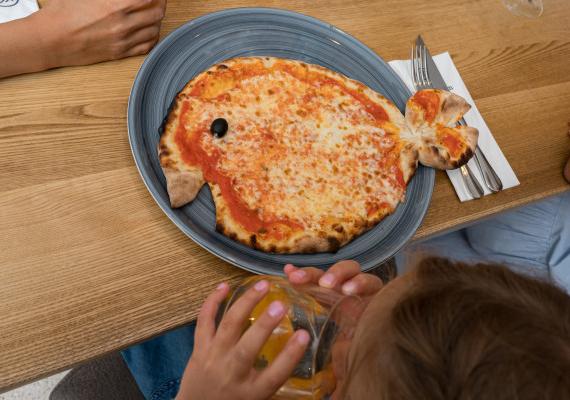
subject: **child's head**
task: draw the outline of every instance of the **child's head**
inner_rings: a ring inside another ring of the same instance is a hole
[[[377,294],[364,313],[351,346],[344,390],[346,398],[351,400],[370,399],[458,399],[570,399],[570,297],[561,290],[547,283],[518,275],[504,267],[493,265],[466,266],[439,259],[429,259],[420,264],[414,271],[393,281]]]

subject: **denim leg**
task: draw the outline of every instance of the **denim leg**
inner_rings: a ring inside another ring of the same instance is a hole
[[[461,230],[454,232],[406,247],[396,258],[400,272],[426,255],[434,255],[471,263],[478,262],[491,262],[504,264],[519,272],[539,277],[548,277],[570,292],[570,191],[562,194],[497,216]]]
[[[194,342],[195,323],[188,325],[126,349],[121,353],[141,391],[147,400],[168,400],[173,399],[178,391],[180,381],[186,365],[192,353]]]
[[[511,211],[465,229],[467,240],[470,247],[486,259],[522,269],[522,272],[533,271],[533,274],[548,275],[552,281],[570,291],[570,191],[566,193]]]

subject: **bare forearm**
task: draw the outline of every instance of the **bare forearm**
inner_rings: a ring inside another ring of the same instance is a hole
[[[83,1],[71,0],[49,0],[39,11],[26,18],[0,25],[0,78],[7,76],[39,71],[51,68],[74,65],[83,65],[148,53],[159,38],[160,23],[164,15],[166,0],[87,0]]]
[[[54,50],[50,49],[48,33],[44,27],[41,16],[34,14],[28,17],[6,23],[0,24],[0,78],[13,75],[41,71],[52,67],[50,59],[50,53]]]

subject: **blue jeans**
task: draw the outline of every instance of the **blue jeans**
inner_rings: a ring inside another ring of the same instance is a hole
[[[195,323],[191,324],[167,333],[138,345],[133,346],[122,351],[122,355],[145,398],[149,400],[169,400],[174,398],[178,392],[180,381],[187,363],[193,351]]]
[[[570,192],[566,192],[561,195],[555,196],[527,206],[504,213],[466,228],[415,244],[409,246],[399,253],[396,259],[398,267],[401,272],[405,271],[406,267],[414,265],[416,260],[428,255],[440,256],[469,263],[482,262],[490,262],[504,264],[519,272],[548,279],[570,292]]]
[[[398,267],[410,265],[412,260],[420,255],[428,254],[443,256],[460,261],[473,262],[487,261],[505,264],[520,272],[540,276],[549,277],[568,290],[570,286],[570,191],[564,194],[498,216],[470,227],[407,247],[397,257]],[[123,356],[146,399],[159,400],[174,398],[178,390],[180,379],[193,348],[194,323],[123,351]]]

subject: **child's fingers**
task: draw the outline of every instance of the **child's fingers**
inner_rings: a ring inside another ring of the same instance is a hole
[[[383,284],[382,280],[378,277],[374,275],[370,274],[365,274],[363,273],[356,276],[343,284],[341,288],[343,294],[350,295],[359,295],[363,296],[368,295],[372,295],[378,292],[382,288]]]
[[[360,266],[356,261],[350,260],[345,260],[338,262],[328,269],[324,275],[319,279],[319,285],[331,289],[340,287],[343,283],[351,279],[361,273]]]
[[[317,284],[318,280],[325,272],[317,268],[312,267],[298,268],[289,264],[285,266],[284,270],[290,282],[294,284],[300,284],[313,283]]]
[[[260,280],[252,287],[245,292],[230,308],[220,323],[215,340],[225,349],[238,342],[245,326],[245,323],[251,313],[260,300],[266,295],[269,289],[269,282],[265,280]]]
[[[284,383],[290,376],[298,362],[300,361],[306,349],[310,339],[309,334],[304,330],[297,330],[289,340],[286,346],[272,363],[264,370],[260,373],[256,382],[257,390],[261,395],[262,398],[268,398],[274,394]]]
[[[287,310],[283,303],[278,301],[273,301],[259,318],[243,335],[234,348],[234,359],[236,367],[243,371],[243,375],[248,374],[251,370],[257,355],[273,331],[279,324]]]
[[[291,273],[299,269],[299,268],[291,264],[286,264],[284,267],[284,271],[287,276]]]
[[[221,283],[214,292],[211,293],[204,302],[200,310],[196,326],[195,336],[196,348],[203,346],[208,346],[215,333],[215,318],[219,307],[229,292],[229,285],[226,283]]]

